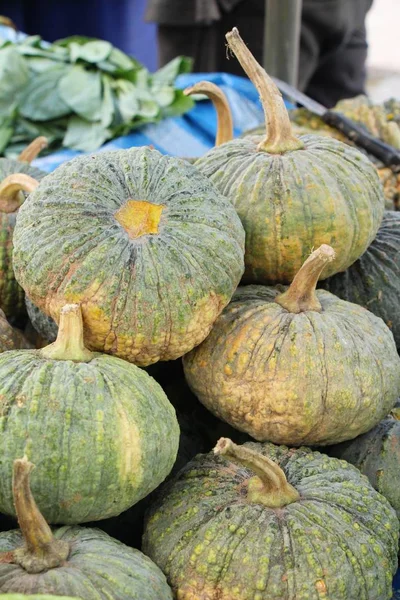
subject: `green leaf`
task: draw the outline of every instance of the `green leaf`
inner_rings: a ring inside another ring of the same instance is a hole
[[[184,95],[183,90],[175,90],[175,97],[173,103],[169,106],[163,109],[162,114],[163,117],[173,117],[181,115],[193,108],[194,104],[193,99],[189,96]]]
[[[139,109],[139,104],[137,95],[137,91],[135,87],[130,81],[124,80],[118,80],[117,82],[118,86],[116,90],[118,108],[121,115],[123,121],[128,122],[132,120],[134,116],[138,113]]]
[[[14,131],[13,126],[11,119],[5,120],[0,124],[0,154],[2,154],[9,143],[12,137]]]
[[[113,95],[111,85],[111,78],[106,75],[102,75],[103,93],[103,98],[101,110],[101,123],[104,127],[108,127],[112,122],[114,114],[114,108]]]
[[[167,86],[160,87],[154,87],[150,90],[154,98],[161,107],[166,107],[173,103],[175,98],[175,89],[171,86]]]
[[[108,57],[108,61],[113,65],[120,71],[129,71],[135,69],[142,68],[142,65],[140,63],[117,48],[113,47]]]
[[[58,82],[58,89],[61,97],[66,104],[76,113],[82,117],[90,121],[98,121],[101,117],[101,108],[102,104],[101,91],[101,77],[99,72],[87,71],[82,65],[74,65],[64,77]]]
[[[154,85],[159,85],[172,84],[175,80],[178,75],[191,72],[193,62],[191,58],[185,57],[177,57],[160,69],[152,76],[152,80]]]
[[[0,50],[0,100],[3,101],[11,102],[15,101],[15,96],[21,92],[27,85],[30,78],[28,66],[25,60],[11,45]]]
[[[112,46],[108,41],[91,41],[84,44],[80,45],[75,42],[71,43],[70,48],[71,61],[75,62],[80,59],[90,63],[95,63],[106,60],[109,56],[112,50]]]
[[[28,59],[27,63],[30,70],[36,73],[41,73],[47,71],[55,66],[54,60],[46,57],[42,57],[38,56],[34,57],[33,56]]]
[[[88,152],[98,149],[110,136],[110,131],[99,122],[90,122],[78,116],[72,116],[69,120],[68,127],[63,142],[63,146],[73,149]]]
[[[160,114],[160,109],[157,103],[153,100],[141,100],[139,103],[139,109],[137,115],[150,119],[151,118],[155,118]]]
[[[49,70],[32,77],[31,81],[24,91],[20,106],[20,113],[25,117],[33,120],[42,121],[53,119],[63,116],[71,112],[70,108],[62,99],[58,91],[58,84],[61,78],[67,73],[70,68],[66,65],[58,65]]]

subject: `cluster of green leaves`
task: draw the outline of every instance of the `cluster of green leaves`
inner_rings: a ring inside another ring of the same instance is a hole
[[[112,46],[109,42],[78,36],[70,37],[51,44],[44,43],[39,36],[29,36],[16,43],[5,41],[0,46],[0,154],[14,156],[33,139],[40,135],[47,137],[52,151],[61,146],[84,151],[93,151],[110,139],[122,135],[148,122],[156,122],[162,118],[182,114],[192,107],[194,101],[173,85],[178,74],[189,72],[191,68],[191,60],[180,56],[152,75],[138,61]]]

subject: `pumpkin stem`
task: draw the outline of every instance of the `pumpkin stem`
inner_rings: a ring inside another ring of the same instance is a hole
[[[38,508],[32,494],[30,487],[30,474],[35,466],[25,458],[14,460],[13,471],[13,497],[19,525],[25,542],[24,546],[12,551],[12,562],[19,565],[29,573],[37,573],[60,566],[68,557],[70,550],[69,544],[65,541],[55,539],[51,530]]]
[[[24,195],[20,192],[24,191],[30,193],[40,184],[37,180],[26,174],[20,173],[16,173],[8,176],[0,183],[0,212],[11,213],[16,211],[24,201]]]
[[[79,304],[67,304],[61,309],[57,339],[52,343],[39,351],[44,358],[56,360],[71,360],[77,362],[89,362],[94,358],[94,354],[87,349],[84,344],[83,327],[83,322],[81,308]]]
[[[299,500],[300,496],[298,492],[287,480],[284,472],[276,463],[266,456],[254,451],[247,447],[237,445],[227,438],[220,438],[214,450],[215,455],[221,455],[238,465],[247,468],[257,475],[249,479],[248,483],[247,498],[249,502],[262,504],[270,508],[281,508]]]
[[[211,82],[201,81],[192,86],[189,87],[184,90],[184,95],[202,94],[206,95],[212,102],[217,114],[217,131],[215,143],[216,147],[233,139],[233,130],[232,115],[228,101],[225,94],[218,86]]]
[[[273,81],[255,59],[240,36],[237,28],[233,28],[226,36],[229,47],[236,57],[249,78],[257,89],[260,95],[260,99],[264,110],[267,134],[265,138],[258,146],[257,151],[265,151],[272,154],[280,154],[289,151],[301,149],[304,145],[301,140],[294,136],[288,113],[281,94]]]
[[[42,150],[48,146],[48,142],[47,138],[43,136],[39,136],[32,141],[20,154],[18,157],[18,161],[30,163],[35,159]]]
[[[329,245],[323,244],[308,257],[296,275],[287,291],[279,295],[275,298],[275,302],[279,304],[291,313],[298,313],[308,311],[314,311],[321,312],[322,308],[315,292],[317,283],[321,273],[327,264],[335,259],[335,252]]]

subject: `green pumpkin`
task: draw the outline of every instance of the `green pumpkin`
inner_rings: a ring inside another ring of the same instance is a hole
[[[0,594],[0,600],[25,600],[26,597],[30,600],[79,600],[79,598],[71,598],[71,596],[56,596],[45,594],[34,594],[33,596],[30,594]]]
[[[133,149],[80,157],[66,163],[47,176],[20,211],[14,237],[14,264],[17,278],[35,305],[58,321],[59,309],[68,302],[81,303],[85,325],[85,341],[89,348],[118,356],[142,366],[179,357],[199,343],[207,336],[215,320],[230,299],[243,273],[244,232],[234,209],[195,168],[182,160],[166,156],[148,148]]]
[[[147,495],[166,478],[175,461],[179,442],[179,429],[174,409],[158,384],[143,370],[117,358],[88,351],[83,344],[82,319],[78,305],[67,305],[62,311],[58,338],[55,343],[41,350],[12,351],[0,354],[0,396],[1,400],[0,437],[0,480],[4,483],[0,487],[0,511],[11,515],[15,514],[11,492],[12,463],[16,456],[26,456],[37,464],[32,491],[46,519],[52,523],[75,524],[107,518],[119,514]]]
[[[249,286],[238,289],[231,302],[219,318],[207,339],[183,358],[186,379],[199,400],[218,417],[258,440],[293,445],[329,445],[353,438],[375,426],[392,408],[400,394],[400,361],[391,332],[382,320],[360,306],[346,302],[323,290],[314,291],[321,272],[334,257],[334,250],[328,246],[322,246],[310,255],[286,292],[275,287]]]
[[[390,415],[383,420],[374,428],[353,440],[336,445],[329,448],[329,455],[344,459],[358,468],[363,474],[367,476],[372,486],[385,497],[396,511],[398,517],[400,518],[400,422]]]
[[[25,300],[27,313],[31,323],[36,332],[45,340],[49,342],[53,342],[57,337],[58,330],[58,326],[56,322],[50,317],[44,313],[36,306],[26,297]]]
[[[46,173],[30,165],[30,163],[47,143],[46,138],[39,137],[23,151],[18,160],[0,158],[0,307],[5,313],[7,317],[21,317],[25,314],[24,291],[16,281],[13,268],[13,234],[15,226],[17,213],[20,205],[24,202],[25,198],[24,192],[31,192],[36,187],[37,183]]]
[[[356,149],[331,138],[308,135],[298,138],[293,135],[290,120],[281,95],[272,81],[252,56],[235,29],[226,36],[230,47],[259,91],[265,110],[268,133],[266,137],[252,136],[234,140],[213,149],[195,163],[196,167],[212,181],[220,192],[230,200],[236,209],[246,232],[245,265],[244,282],[270,284],[291,282],[295,274],[314,247],[327,243],[335,248],[337,260],[326,268],[323,278],[344,270],[362,255],[376,235],[382,219],[384,208],[383,191],[376,170],[368,158]]]
[[[392,576],[396,570],[399,526],[395,513],[384,497],[377,493],[359,471],[347,463],[304,448],[296,449],[268,444],[248,443],[238,447],[228,439],[221,438],[213,453],[198,456],[181,471],[176,479],[162,488],[157,501],[151,508],[147,518],[143,540],[143,549],[165,573],[176,597],[180,600],[293,600],[384,600],[392,597]]]
[[[13,493],[20,529],[0,534],[0,592],[10,594],[47,594],[76,597],[85,600],[172,600],[172,594],[163,574],[156,565],[139,551],[128,547],[99,530],[79,527],[63,527],[52,531],[40,512],[31,493],[29,479],[33,465],[25,459],[14,460]]]
[[[382,318],[392,331],[397,346],[400,350],[400,311],[399,307],[400,299],[400,212],[388,211],[384,215],[382,224],[375,239],[362,257],[344,272],[336,275],[320,283],[320,286],[343,299],[363,306],[378,316]]]
[[[11,350],[18,349],[27,348],[32,348],[32,346],[28,340],[24,336],[21,331],[16,328],[13,328],[7,320],[3,311],[0,308],[0,353]]]

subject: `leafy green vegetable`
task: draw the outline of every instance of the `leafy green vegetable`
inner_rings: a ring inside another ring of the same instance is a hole
[[[70,48],[70,56],[73,63],[80,59],[90,63],[95,63],[106,60],[112,51],[112,46],[109,42],[103,41],[90,41],[82,45],[75,43],[71,43]]]
[[[95,150],[99,147],[110,137],[107,129],[99,122],[90,122],[78,116],[74,116],[69,119],[68,126],[63,142],[63,146],[89,152]]]
[[[58,91],[62,99],[71,110],[77,114],[90,121],[96,121],[100,119],[102,99],[101,80],[101,74],[97,71],[88,71],[82,66],[78,65],[74,65],[58,83]]]
[[[24,59],[20,55],[11,45],[0,50],[0,79],[1,83],[0,88],[0,100],[12,102],[15,100],[15,95],[22,91],[28,83],[30,78],[29,69]]]
[[[0,40],[0,154],[16,155],[20,148],[39,135],[43,135],[49,139],[49,152],[62,146],[84,151],[93,151],[113,137],[126,134],[133,129],[168,116],[181,114],[193,107],[193,100],[174,87],[174,81],[177,75],[190,71],[191,60],[180,56],[154,74],[149,73],[140,63],[105,41],[83,36],[73,36],[50,44],[43,42],[39,35],[34,35],[15,42]]]
[[[52,66],[52,68],[32,77],[22,96],[20,107],[20,112],[23,116],[36,121],[44,121],[65,115],[70,112],[70,107],[64,102],[59,93],[58,88],[58,84],[60,80],[68,71],[71,67],[64,65]]]

